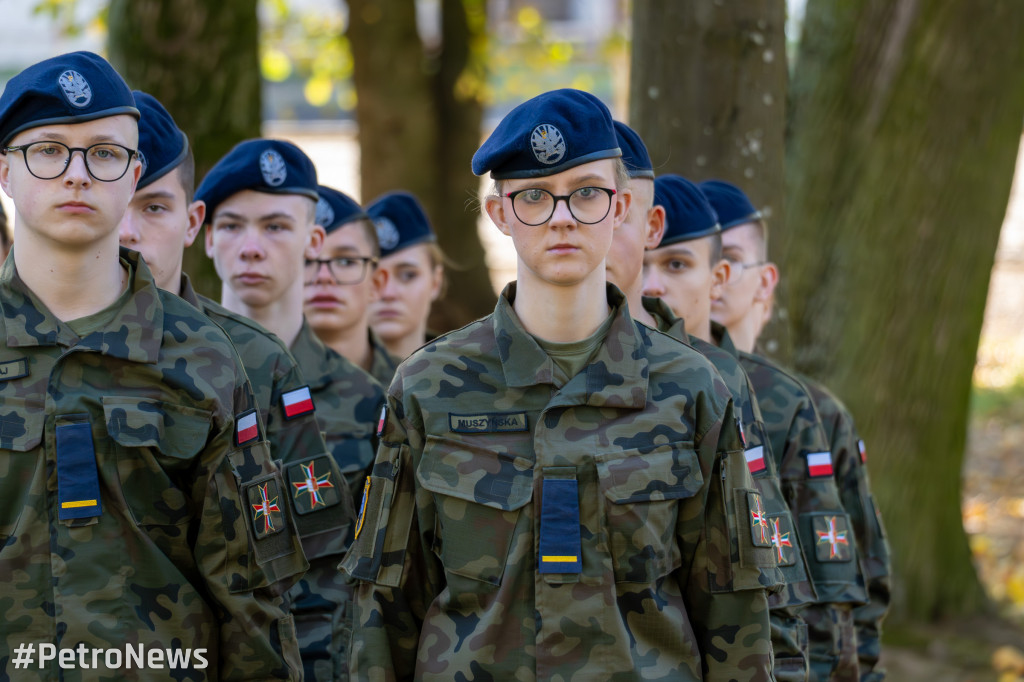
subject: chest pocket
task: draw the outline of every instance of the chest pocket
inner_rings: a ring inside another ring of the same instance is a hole
[[[650,583],[678,568],[682,559],[679,544],[675,538],[679,507],[678,500],[695,496],[704,484],[698,459],[691,443],[671,443],[648,450],[632,450],[595,455],[602,490],[607,500],[606,519],[610,550],[616,582]]]
[[[212,416],[206,411],[151,399],[104,397],[103,403],[107,434],[116,443],[115,454],[122,492],[135,522],[141,526],[169,526],[187,524],[197,510],[191,508],[189,488],[194,484],[197,466],[196,456],[207,442]]]
[[[416,472],[420,485],[433,494],[439,531],[436,535],[434,549],[448,573],[495,585],[500,585],[518,527],[527,528],[529,520],[520,518],[522,509],[532,498],[533,462],[516,454],[502,446],[501,453],[469,442],[429,436]]]
[[[4,395],[0,403],[0,479],[5,482],[5,494],[0,497],[0,547],[6,538],[13,534],[23,511],[28,503],[37,469],[45,466],[45,457],[27,454],[41,445],[46,418],[44,405],[16,396]],[[36,494],[42,493],[42,476],[37,483],[40,487]]]

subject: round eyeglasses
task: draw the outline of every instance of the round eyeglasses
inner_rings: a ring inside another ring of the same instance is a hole
[[[376,267],[379,259],[375,257],[363,257],[344,256],[328,259],[305,259],[305,284],[310,285],[316,283],[322,266],[326,266],[335,283],[340,285],[360,283],[365,277],[369,266]]]
[[[22,151],[27,170],[36,178],[44,180],[56,179],[66,171],[74,152],[81,152],[88,172],[94,179],[104,182],[113,182],[122,178],[128,170],[132,158],[138,152],[115,143],[105,143],[95,144],[85,148],[73,148],[57,141],[40,141],[24,145],[4,148],[4,152]]]
[[[547,222],[553,214],[558,201],[565,200],[571,215],[578,222],[584,224],[594,224],[603,220],[609,213],[613,196],[617,190],[600,187],[588,187],[578,188],[569,195],[554,195],[545,189],[537,188],[527,188],[507,193],[504,196],[512,201],[513,212],[519,221],[530,226],[538,226]]]
[[[755,267],[766,265],[768,261],[763,261],[746,263],[726,258],[730,265],[731,272],[729,281],[734,282],[738,280],[749,270]]]

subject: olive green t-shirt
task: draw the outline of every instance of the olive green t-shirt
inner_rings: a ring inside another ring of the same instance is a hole
[[[119,312],[127,303],[131,295],[131,287],[126,285],[118,297],[112,304],[97,312],[87,316],[65,322],[79,338],[84,338],[92,333],[103,329],[112,322]]]
[[[554,378],[557,386],[561,387],[587,366],[589,362],[607,334],[614,319],[614,315],[609,315],[597,330],[587,338],[578,341],[568,342],[554,342],[545,340],[535,336],[533,337],[552,360],[555,366]]]

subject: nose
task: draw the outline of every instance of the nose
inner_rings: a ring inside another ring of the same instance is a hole
[[[549,225],[553,227],[575,227],[576,221],[569,208],[568,199],[557,199],[551,218],[549,220]]]
[[[336,283],[328,262],[326,261],[314,261],[316,264],[316,271],[312,283],[317,284],[323,284],[327,285]]]
[[[92,178],[86,166],[84,151],[78,150],[78,153],[72,151],[68,164],[62,177],[63,183],[69,187],[87,187],[91,185]]]
[[[386,273],[385,282],[380,291],[380,299],[384,301],[389,301],[397,299],[397,278],[393,276],[393,273],[383,271]]]
[[[258,261],[265,259],[266,253],[259,235],[259,231],[246,228],[244,231],[242,244],[239,256],[244,261]]]
[[[138,221],[136,218],[134,209],[130,206],[125,212],[119,225],[119,241],[122,246],[132,247],[138,244],[141,240],[141,233],[138,226]]]
[[[643,293],[645,296],[658,297],[663,297],[665,293],[665,287],[661,277],[658,272],[658,268],[654,267],[650,267],[645,269],[643,280]]]

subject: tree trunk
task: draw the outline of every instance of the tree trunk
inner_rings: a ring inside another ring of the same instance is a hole
[[[362,200],[367,204],[383,192],[399,189],[410,191],[421,200],[437,233],[440,245],[453,263],[447,270],[449,286],[445,297],[434,306],[430,327],[444,332],[492,311],[495,300],[477,231],[478,212],[470,207],[475,206],[480,181],[471,173],[470,158],[480,143],[482,106],[474,90],[459,80],[471,69],[483,71],[472,48],[482,37],[484,29],[482,0],[442,0],[441,46],[428,54],[418,34],[414,0],[349,0],[349,40],[353,53],[361,158]]]
[[[810,0],[791,91],[791,136],[787,158],[787,224],[778,233],[784,280],[788,279],[797,367],[822,379],[847,401],[868,444],[874,488],[888,527],[895,561],[895,617],[917,620],[973,613],[987,604],[973,569],[961,519],[960,487],[971,380],[996,245],[1011,186],[1024,113],[1024,5],[1010,0],[987,3],[983,9],[969,0],[930,3],[913,0]]]
[[[109,53],[112,62],[132,87],[150,93],[162,102],[188,136],[196,159],[197,184],[209,168],[238,142],[261,135],[261,87],[258,46],[257,0],[221,0],[212,3],[204,0],[111,0],[109,10]],[[196,244],[185,252],[185,269],[192,276],[196,289],[219,300],[221,287],[212,264],[203,252],[201,235]]]
[[[629,122],[644,139],[658,174],[676,173],[695,181],[715,178],[730,181],[742,187],[754,204],[775,222],[782,223],[785,112],[787,77],[785,22],[786,0],[751,0],[747,2],[634,0]],[[787,326],[772,324],[761,337],[771,348],[788,347]],[[778,306],[776,313],[784,320],[787,310]]]

